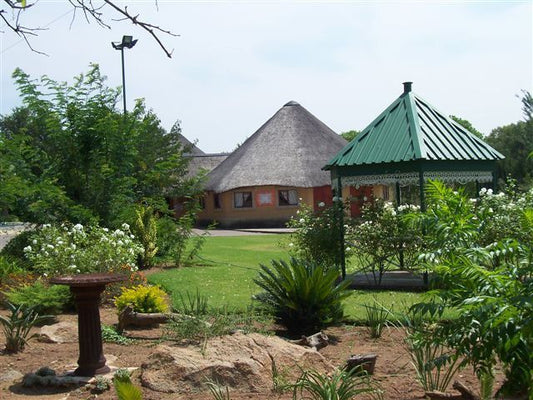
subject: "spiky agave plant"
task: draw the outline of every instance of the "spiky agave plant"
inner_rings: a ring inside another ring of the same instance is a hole
[[[261,287],[265,292],[256,298],[270,309],[277,320],[291,331],[301,333],[306,333],[340,321],[343,317],[343,300],[351,294],[347,289],[349,282],[344,281],[337,284],[338,272],[334,269],[327,270],[323,267],[307,261],[291,258],[289,262],[272,260],[271,267],[260,265],[260,274],[254,281],[257,285]]]

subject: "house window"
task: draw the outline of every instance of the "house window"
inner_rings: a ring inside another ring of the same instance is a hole
[[[221,209],[221,203],[220,194],[216,193],[214,195],[214,208],[217,209]]]
[[[279,206],[283,206],[298,205],[298,198],[297,191],[295,190],[279,190],[278,195],[279,202]]]
[[[252,192],[235,192],[234,195],[234,207],[237,208],[251,208],[252,206]]]
[[[383,186],[382,196],[383,194],[383,200],[388,201],[390,196],[389,195],[389,187],[387,186]]]
[[[206,208],[206,203],[205,199],[206,200],[204,196],[200,196],[198,199],[200,208],[203,210],[207,209]]]

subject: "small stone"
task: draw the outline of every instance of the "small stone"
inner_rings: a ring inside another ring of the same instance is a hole
[[[38,340],[42,342],[49,343],[74,343],[78,342],[78,329],[77,324],[70,322],[61,322],[51,325],[46,325],[41,328],[40,333]]]
[[[12,369],[7,370],[7,371],[0,375],[0,382],[12,382],[20,379],[23,378],[23,374],[19,371]]]

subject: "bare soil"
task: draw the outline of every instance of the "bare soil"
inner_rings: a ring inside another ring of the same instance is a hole
[[[386,400],[411,400],[424,398],[424,392],[415,379],[416,375],[404,346],[405,333],[401,329],[387,328],[380,339],[371,339],[366,327],[343,326],[333,327],[324,332],[335,342],[319,351],[336,366],[343,366],[348,357],[355,354],[375,353],[378,357],[373,378],[382,389]],[[23,374],[35,371],[42,366],[48,366],[60,374],[76,368],[78,349],[77,343],[59,344],[42,343],[33,338],[24,350],[17,354],[0,354],[0,377],[10,370],[16,370]],[[129,332],[139,338],[133,345],[123,345],[104,343],[104,353],[110,365],[118,368],[135,367],[139,368],[153,351],[161,336],[161,329],[147,329]],[[22,387],[19,380],[8,382],[0,382],[0,399],[42,399],[46,400],[73,399],[117,399],[113,390],[97,393],[92,392],[90,387],[84,386],[62,390],[49,388],[29,389]],[[213,400],[209,391],[185,396],[160,393],[142,387],[144,400],[170,399]],[[269,399],[292,400],[292,393],[277,393],[272,391],[264,393],[240,393],[230,390],[231,398],[236,400],[251,399],[265,400]],[[478,384],[470,369],[465,369],[459,373],[456,379],[477,391]],[[117,323],[116,309],[111,308],[101,308],[102,323],[112,325]],[[74,314],[59,315],[58,320],[76,322],[78,317]],[[502,374],[497,372],[495,389],[502,383]],[[139,373],[135,372],[133,376],[133,382],[140,386]]]

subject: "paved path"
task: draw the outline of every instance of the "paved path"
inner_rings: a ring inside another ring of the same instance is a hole
[[[288,228],[256,228],[252,229],[245,229],[231,230],[215,229],[211,230],[197,229],[193,229],[194,233],[198,235],[201,235],[207,232],[209,236],[215,236],[213,237],[222,236],[247,236],[254,235],[277,234],[285,234],[294,232],[294,229]]]

